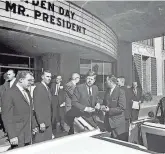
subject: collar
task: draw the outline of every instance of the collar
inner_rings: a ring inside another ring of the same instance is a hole
[[[16,79],[17,78],[13,78],[10,82],[10,83],[14,83]]]
[[[17,83],[16,85],[20,91],[26,91],[22,88],[24,87],[22,87]]]
[[[42,81],[41,83],[45,86],[48,91],[48,86]]]
[[[115,85],[112,89],[111,87],[111,92],[113,92],[113,91],[116,87]]]
[[[72,79],[71,83],[72,81],[73,85],[77,86],[76,85],[76,84]]]

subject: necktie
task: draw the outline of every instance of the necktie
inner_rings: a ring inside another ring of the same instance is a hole
[[[26,90],[22,91],[24,92],[24,96],[27,102],[30,104],[30,97],[28,95],[28,91]],[[30,94],[29,93],[29,95],[30,95]]]
[[[93,96],[92,95],[91,87],[89,87],[89,93],[91,106],[92,107]]]

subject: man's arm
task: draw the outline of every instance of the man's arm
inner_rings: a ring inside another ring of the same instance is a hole
[[[45,103],[42,96],[42,89],[40,88],[43,88],[39,85],[34,89],[34,93],[33,96],[34,96],[33,100],[35,112],[36,119],[39,124],[44,123],[45,122],[43,118],[44,114],[44,110],[45,106],[44,103]]]
[[[122,111],[123,113],[126,108],[126,103],[125,92],[124,91],[120,89],[119,93],[118,106],[114,108],[109,108],[109,115],[112,116],[118,115],[122,113]]]
[[[84,111],[84,110],[86,106],[85,106],[81,104],[80,103],[79,99],[80,101],[80,92],[79,92],[77,87],[76,87],[73,94],[72,101],[72,105],[79,109],[79,110]]]
[[[7,131],[9,138],[10,139],[17,137],[16,135],[18,134],[16,134],[15,123],[13,121],[13,110],[14,106],[12,100],[11,92],[9,91],[10,92],[5,92],[3,96],[2,103],[2,118],[4,125],[6,131]]]
[[[66,84],[64,88],[64,90],[69,97],[71,100],[73,95],[74,89],[72,86]]]

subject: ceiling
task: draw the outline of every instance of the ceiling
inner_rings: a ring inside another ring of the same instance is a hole
[[[161,36],[165,33],[165,2],[163,1],[92,1],[89,0],[85,1],[76,1],[72,2],[81,7],[82,7],[89,12],[98,17],[104,22],[112,28],[115,32],[120,40],[123,40],[131,42]]]
[[[16,51],[16,52],[25,54],[30,56],[32,55],[34,56],[49,53],[60,53],[62,54],[67,52],[68,53],[79,53],[80,57],[86,57],[92,58],[108,61],[114,61],[115,59],[103,53],[101,53],[95,50],[82,46],[59,40],[54,39],[50,39],[34,35],[21,32],[14,31],[10,30],[0,29],[0,45],[5,47],[4,50],[9,49],[12,51]],[[1,51],[3,52],[2,49],[1,47]]]

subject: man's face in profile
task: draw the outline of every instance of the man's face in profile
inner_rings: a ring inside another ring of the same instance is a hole
[[[15,75],[13,71],[11,70],[10,69],[7,73],[7,78],[11,81],[13,78],[14,80]]]
[[[56,79],[56,83],[58,84],[62,81],[62,77],[61,76],[57,76]]]

